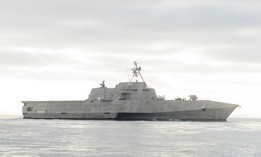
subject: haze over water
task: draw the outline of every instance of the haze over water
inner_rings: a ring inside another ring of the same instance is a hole
[[[261,156],[261,119],[230,119],[226,122],[199,122],[163,121],[101,121],[79,120],[29,120],[18,117],[8,117],[0,116],[0,156],[3,157],[17,156],[22,157],[34,156],[45,157],[54,156],[59,157],[78,157],[95,156],[128,157],[147,156],[154,157],[162,156],[166,157],[171,156],[195,156],[206,157],[210,156],[215,157],[233,156],[234,157]]]
[[[116,0],[76,0],[46,0],[42,1],[28,0],[9,0],[0,2],[0,135],[0,157],[11,157],[15,156],[24,157],[73,157],[98,156],[105,157],[169,156],[222,157],[226,156],[239,157],[261,156],[261,119],[234,119],[234,117],[261,117],[261,106],[258,100],[261,92],[261,55],[260,51],[261,31],[261,0],[221,0],[217,1],[201,0],[134,0],[130,1]],[[128,81],[128,73],[132,67],[133,61],[137,61],[142,67],[142,75],[148,85],[156,89],[157,94],[166,96],[166,100],[178,97],[186,97],[191,94],[195,94],[202,100],[210,100],[236,104],[243,106],[234,111],[227,122],[183,122],[169,121],[165,122],[151,121],[88,121],[56,120],[25,120],[18,116],[10,117],[1,116],[1,114],[22,114],[22,100],[86,100],[91,89],[99,86],[104,79],[107,87],[113,87],[120,82]]]
[[[0,2],[0,60],[0,113],[6,114],[11,113],[21,114],[21,101],[26,100],[86,100],[91,89],[97,87],[104,79],[107,87],[115,87],[116,83],[128,81],[128,73],[133,66],[133,61],[137,61],[142,68],[142,75],[148,86],[155,88],[158,95],[165,95],[166,99],[173,99],[196,94],[200,100],[211,100],[242,105],[242,109],[236,109],[231,116],[244,117],[261,117],[261,108],[258,100],[261,92],[261,55],[260,51],[261,31],[261,0],[221,0],[217,1],[201,0],[134,0],[130,1],[114,0],[110,1],[106,0],[47,0],[43,1],[27,0],[9,0]]]

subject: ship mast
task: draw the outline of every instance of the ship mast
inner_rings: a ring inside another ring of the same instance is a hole
[[[142,76],[140,70],[141,72],[141,67],[139,66],[138,65],[136,61],[134,61],[134,63],[135,67],[131,69],[133,73],[133,75],[130,81],[131,83],[134,77],[138,78],[136,77],[140,76],[142,80],[145,84],[146,84]]]

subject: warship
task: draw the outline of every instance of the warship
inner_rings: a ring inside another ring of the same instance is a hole
[[[101,120],[163,120],[161,121],[178,120],[203,121],[226,121],[229,116],[239,105],[208,100],[198,100],[197,95],[190,95],[189,99],[179,98],[172,100],[165,100],[165,97],[156,95],[155,89],[149,87],[144,80],[141,74],[141,67],[134,61],[134,68],[132,69],[132,78],[127,82],[121,82],[114,87],[116,88],[106,88],[104,81],[103,81],[98,88],[93,88],[90,93],[88,99],[80,101],[22,101],[23,104],[22,111],[24,119],[78,119]],[[141,81],[134,80],[134,78],[138,78],[139,77]]]

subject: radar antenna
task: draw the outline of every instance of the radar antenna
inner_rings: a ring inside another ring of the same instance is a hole
[[[99,88],[106,88],[104,79],[100,85],[101,87]]]
[[[137,65],[139,64],[135,61],[134,62],[135,67],[131,69],[133,73],[133,75],[130,82],[132,82],[133,78],[136,77],[136,79],[139,75],[144,83],[145,83],[145,82],[142,76],[140,70],[141,72],[141,67]]]

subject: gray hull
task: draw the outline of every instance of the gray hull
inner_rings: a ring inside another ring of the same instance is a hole
[[[108,120],[184,120],[207,121],[225,121],[238,105],[206,100],[187,100],[183,99],[175,100],[165,100],[157,96],[155,90],[152,88],[148,88],[144,82],[122,82],[115,86],[115,88],[108,88],[102,83],[102,87],[92,89],[88,99],[84,101],[23,101],[24,104],[23,109],[23,114],[24,118],[39,119],[79,119]]]
[[[231,111],[227,111],[221,110],[220,111],[214,110],[210,110],[203,114],[201,110],[193,111],[178,111],[174,112],[156,113],[119,113],[116,118],[116,120],[150,120],[169,121],[175,120],[192,121],[226,121],[227,117],[232,113],[234,109],[229,110]],[[224,115],[224,112],[227,112],[227,116]],[[213,117],[213,112],[216,115],[214,116]]]
[[[209,101],[176,101],[157,101],[153,105],[153,101],[149,102],[150,105],[145,106],[132,104],[129,101],[126,105],[115,102],[109,103],[103,103],[79,102],[76,101],[74,102],[59,101],[55,102],[28,102],[24,109],[23,115],[25,119],[81,119],[104,120],[180,120],[203,121],[225,121],[228,117],[235,109],[238,105],[229,104],[217,102]],[[27,111],[27,106],[34,106],[32,111]]]

